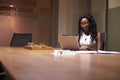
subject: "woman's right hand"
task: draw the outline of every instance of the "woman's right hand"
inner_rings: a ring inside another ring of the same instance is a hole
[[[83,50],[96,50],[94,49],[89,46],[82,46],[78,49]]]
[[[82,46],[78,49],[83,50],[89,50],[89,47],[87,46]]]

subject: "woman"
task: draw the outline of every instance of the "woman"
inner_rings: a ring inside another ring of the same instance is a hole
[[[80,15],[78,28],[80,30],[78,31],[79,35],[78,41],[80,46],[80,50],[101,50],[102,48],[102,39],[101,34],[102,33],[98,32],[97,31],[96,23],[92,15],[88,14],[85,14],[81,16]]]

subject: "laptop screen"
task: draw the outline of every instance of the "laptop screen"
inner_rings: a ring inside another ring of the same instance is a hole
[[[79,50],[78,37],[79,36],[59,36],[60,45],[62,49],[67,50]]]

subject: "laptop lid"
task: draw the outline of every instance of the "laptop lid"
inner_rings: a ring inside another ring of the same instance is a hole
[[[60,45],[62,49],[67,50],[79,50],[78,37],[79,36],[59,36]]]

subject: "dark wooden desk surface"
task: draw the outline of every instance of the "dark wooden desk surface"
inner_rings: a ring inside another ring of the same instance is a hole
[[[0,47],[0,60],[6,69],[13,79],[14,80],[120,80],[120,55],[118,54],[87,54],[69,55],[54,55],[52,54],[52,50],[29,50],[22,48],[1,47]]]

